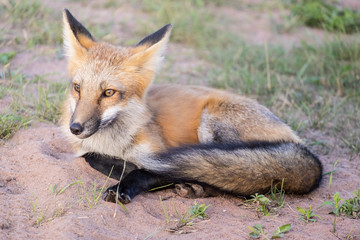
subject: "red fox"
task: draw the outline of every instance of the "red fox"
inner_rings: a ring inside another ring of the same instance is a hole
[[[219,190],[226,193],[245,196],[269,191],[272,184],[281,184],[283,180],[286,193],[306,194],[318,186],[322,177],[322,165],[318,158],[304,146],[299,137],[282,121],[265,107],[253,100],[224,91],[201,86],[159,85],[152,84],[155,74],[161,63],[170,34],[172,26],[169,24],[140,41],[137,45],[129,47],[118,47],[105,43],[96,41],[86,28],[73,17],[66,8],[63,14],[63,29],[65,52],[68,58],[68,69],[71,80],[71,90],[63,109],[62,126],[69,140],[80,157],[93,153],[99,155],[103,160],[110,159],[129,162],[136,166],[120,183],[108,189],[103,197],[107,201],[119,200],[124,203],[130,202],[137,194],[166,183],[192,183]]]

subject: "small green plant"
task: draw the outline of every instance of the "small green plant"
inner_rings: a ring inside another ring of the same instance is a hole
[[[343,199],[339,197],[339,192],[336,192],[333,197],[333,201],[326,201],[322,203],[321,207],[328,205],[330,205],[332,207],[332,211],[328,213],[330,214],[334,214],[335,215],[333,223],[333,231],[335,234],[336,228],[336,219],[338,215],[339,217],[340,211],[340,207],[341,207],[340,203],[342,200]]]
[[[35,223],[36,225],[40,225],[45,219],[45,214],[39,206],[38,203],[38,199],[36,198],[32,198],[34,199],[30,199],[30,203],[32,208],[32,214],[33,214],[32,218],[35,219]]]
[[[266,216],[270,215],[271,211],[270,205],[271,201],[270,199],[265,196],[266,195],[256,193],[255,195],[251,195],[252,198],[248,200],[245,201],[248,202],[252,202],[256,204],[256,209],[257,215],[260,211],[261,212]]]
[[[322,203],[321,207],[328,205],[330,205],[332,207],[332,211],[328,213],[330,214],[334,214],[338,216],[340,213],[340,207],[341,207],[340,203],[343,199],[339,197],[339,192],[336,192],[333,197],[333,201],[329,200],[330,201],[326,201]]]
[[[300,215],[299,219],[308,223],[311,222],[316,222],[317,220],[313,218],[315,217],[320,219],[322,218],[318,215],[313,213],[312,210],[312,206],[310,205],[309,209],[307,209],[299,207],[296,208]]]
[[[78,190],[78,194],[80,202],[84,203],[88,208],[89,209],[91,209],[97,206],[99,200],[105,189],[104,190],[106,183],[107,185],[108,178],[103,185],[99,188],[97,185],[97,181],[95,180],[92,182],[90,186],[86,186],[86,184],[82,182],[83,183],[79,184]]]
[[[268,237],[267,236],[267,232],[264,231],[261,224],[256,224],[256,225],[252,227],[248,227],[252,232],[249,233],[250,237],[257,239],[261,237],[263,237],[266,239],[273,239],[280,238],[284,237],[284,234],[289,231],[291,230],[292,226],[291,224],[286,224],[281,226],[276,229],[270,238]]]
[[[64,214],[65,210],[65,207],[58,203],[58,201],[57,197],[63,193],[65,192],[65,190],[72,186],[77,185],[83,184],[83,182],[78,180],[77,180],[59,189],[57,184],[54,185],[50,184],[50,191],[53,196],[53,205],[47,205],[44,209],[44,207],[39,206],[38,199],[34,197],[30,199],[30,204],[32,208],[32,212],[33,214],[32,218],[35,219],[35,223],[36,225],[40,225],[44,222],[48,222]]]
[[[198,205],[196,201],[195,201],[193,206],[191,206],[189,211],[190,215],[195,216],[193,217],[203,219],[208,218],[208,215],[206,213],[207,208],[211,206],[210,205],[202,204]]]
[[[273,234],[271,238],[272,239],[278,238],[282,238],[286,232],[290,231],[292,227],[292,225],[290,224],[286,224],[284,225],[283,225],[277,228]]]
[[[126,161],[125,159],[124,163],[121,175],[120,174],[119,182],[117,186],[116,195],[115,197],[116,201],[116,205],[113,216],[115,219],[117,212],[117,208],[119,204],[120,206],[127,215],[129,212],[123,203],[119,201],[119,190],[120,184],[124,176],[126,168]],[[111,171],[112,172],[114,166],[113,166],[109,175],[108,174],[108,179],[111,175]]]
[[[168,211],[162,200],[161,195],[160,198],[160,202],[166,218],[167,223],[171,222],[169,220],[169,216]]]
[[[88,184],[80,180],[78,180],[79,183],[77,188],[77,192],[79,200],[78,202],[85,206],[89,209],[91,209],[97,206],[99,202],[100,198],[103,194],[105,190],[110,177],[113,171],[114,166],[113,166],[110,171],[104,183],[100,186],[98,184],[96,180],[96,179],[92,182]],[[127,214],[127,208],[125,211]]]
[[[54,196],[55,197],[61,194],[68,188],[74,185],[80,184],[84,183],[80,180],[78,180],[76,181],[71,183],[67,185],[60,189],[61,190],[56,191],[57,187],[57,184],[53,185],[51,183],[50,188],[51,192]]]
[[[6,111],[0,115],[0,140],[6,141],[7,140],[17,131],[21,128],[28,126],[30,124],[31,120],[18,114],[17,112],[11,111]]]
[[[54,199],[54,205],[52,217],[53,218],[57,217],[62,215],[64,211],[64,208],[58,205],[57,200],[57,196],[61,194],[67,189],[72,186],[80,184],[84,184],[83,183],[81,180],[77,180],[65,186],[58,190],[57,189],[58,185],[57,184],[53,185],[51,183],[50,188],[52,195],[53,193]]]
[[[329,185],[328,183],[329,191],[330,191],[332,183],[333,175],[334,172],[336,172],[336,169],[335,168],[338,162],[338,160],[336,160],[333,165],[332,171],[328,172],[322,175],[328,175],[328,174],[330,175],[329,180]]]
[[[341,214],[343,214],[349,217],[356,218],[360,218],[360,186],[359,189],[354,191],[353,196],[354,194],[354,197],[346,200],[344,202],[344,199],[339,197],[339,193],[337,192],[335,193],[333,197],[333,201],[326,201],[322,203],[321,207],[328,205],[332,207],[331,213],[330,211],[329,214],[334,214],[333,228],[333,232],[337,231],[336,230],[336,218]]]
[[[207,214],[206,215],[206,211],[210,205],[202,204],[199,205],[195,200],[193,207],[192,205],[189,210],[183,214],[182,215],[178,212],[174,202],[173,201],[173,206],[177,217],[179,222],[176,228],[177,229],[182,228],[180,227],[191,225],[193,224],[192,220],[196,218],[202,219],[209,218]],[[167,210],[163,204],[162,205],[163,209],[166,216],[168,220],[168,217]]]
[[[283,178],[280,189],[277,188],[277,185],[275,185],[271,184],[271,188],[270,193],[272,201],[276,203],[278,207],[278,209],[282,208],[285,202],[285,192],[283,188],[284,184],[284,180]]]
[[[182,215],[178,214],[180,213],[178,212],[174,202],[173,201],[173,206],[177,217],[179,222],[176,228],[177,228],[177,229],[187,225],[191,225],[192,224],[191,221],[194,217],[187,212],[186,212]]]
[[[343,214],[344,214],[349,217],[356,218],[356,219],[360,218],[360,186],[359,189],[354,191],[353,193],[354,197],[346,200],[345,201],[341,206],[340,209],[340,213]]]
[[[0,53],[0,63],[4,65],[8,64],[13,57],[18,53],[14,51],[7,53]]]
[[[267,232],[264,231],[261,224],[257,224],[252,227],[249,227],[248,225],[248,230],[249,228],[252,232],[249,233],[250,237],[257,239],[261,237],[262,236],[264,236],[267,240],[268,238],[266,236]]]

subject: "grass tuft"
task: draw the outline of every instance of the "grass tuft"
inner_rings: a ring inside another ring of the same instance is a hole
[[[24,44],[30,47],[41,44],[58,44],[62,43],[61,34],[61,26],[58,22],[60,18],[60,11],[55,12],[43,6],[39,1],[33,0],[26,1],[4,0],[0,5],[0,20],[4,22],[7,27],[5,28],[4,32],[0,32],[0,46],[2,42],[14,43],[19,46],[24,45]]]
[[[8,64],[11,60],[17,53],[16,51],[12,51],[8,53],[0,53],[0,62],[3,66],[4,65]]]
[[[252,231],[249,234],[250,237],[256,239],[263,237],[265,239],[270,239],[283,238],[285,233],[286,233],[292,229],[292,225],[290,224],[286,224],[279,227],[274,231],[270,238],[267,235],[261,224],[257,224],[252,227],[247,226],[247,228]]]
[[[291,9],[292,14],[298,17],[298,19],[306,25],[311,27],[322,28],[329,31],[337,32],[350,33],[357,32],[360,28],[360,12],[356,11],[346,8],[341,9],[324,0],[301,0],[294,4]]]
[[[309,208],[310,209],[307,209],[299,207],[296,208],[299,213],[299,220],[305,221],[307,223],[312,222],[316,222],[317,220],[318,219],[313,219],[316,217],[320,219],[323,219],[318,215],[313,213],[311,207],[312,209],[311,204]]]
[[[4,110],[0,117],[0,136],[2,140],[7,140],[19,129],[27,126],[34,121],[44,121],[54,123],[56,123],[60,116],[60,106],[66,89],[66,85],[61,83],[57,83],[47,80],[45,76],[39,76],[29,77],[17,72],[7,71],[0,75],[0,80],[2,83],[0,86],[0,94],[1,98],[7,98],[11,100],[8,108]]]
[[[217,43],[220,39],[228,37],[218,33],[219,28],[215,27],[220,25],[215,23],[215,16],[212,12],[205,9],[210,5],[222,4],[221,1],[211,1],[193,0],[184,2],[178,1],[165,1],[157,0],[153,1],[149,0],[144,0],[141,5],[142,9],[146,12],[153,15],[154,21],[144,23],[140,30],[141,34],[149,34],[148,29],[151,28],[155,29],[155,28],[172,22],[174,28],[173,29],[171,37],[171,41],[195,46],[196,47],[202,49],[208,48],[208,45],[212,42]],[[227,41],[223,41],[224,44],[227,44]]]
[[[25,117],[20,116],[17,112],[7,111],[6,112],[1,114],[0,117],[0,127],[1,125],[0,132],[0,138],[3,142],[4,141],[8,140],[13,134],[21,128],[23,128],[29,125],[31,121],[31,120]]]

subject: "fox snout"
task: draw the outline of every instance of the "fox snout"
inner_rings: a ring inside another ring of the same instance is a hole
[[[101,120],[99,115],[99,111],[96,106],[94,106],[88,102],[86,101],[79,101],[76,106],[72,114],[70,121],[69,126],[71,133],[77,136],[78,138],[83,139],[89,137],[95,133],[99,128]]]
[[[100,125],[100,121],[95,117],[90,118],[85,121],[80,121],[75,118],[73,114],[73,116],[69,126],[71,133],[77,136],[78,138],[83,139],[87,138],[94,134],[94,133],[98,131]]]
[[[79,139],[84,139],[89,137],[95,133],[100,129],[109,126],[112,122],[116,120],[122,108],[118,106],[112,106],[105,110],[101,110],[99,106],[92,104],[91,101],[79,101],[76,105],[71,117],[69,127],[72,134],[76,135]]]

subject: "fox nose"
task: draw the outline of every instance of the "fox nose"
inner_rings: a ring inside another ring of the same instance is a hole
[[[70,126],[70,128],[71,132],[75,135],[79,135],[83,132],[84,128],[78,123],[72,123]]]

